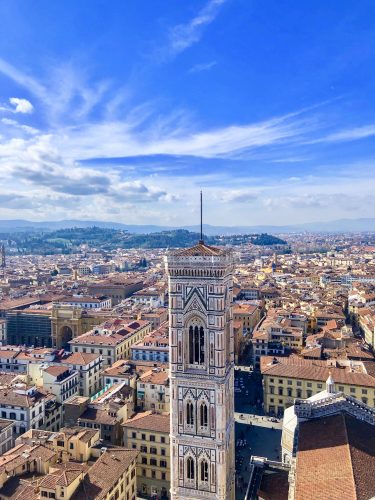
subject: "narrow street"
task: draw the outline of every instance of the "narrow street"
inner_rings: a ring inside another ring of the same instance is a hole
[[[236,477],[236,500],[243,500],[249,477],[249,461],[251,456],[263,456],[275,460],[280,460],[280,444],[281,438],[282,420],[268,417],[264,415],[262,404],[262,387],[260,377],[258,373],[254,373],[247,367],[236,367],[235,374],[235,413]]]

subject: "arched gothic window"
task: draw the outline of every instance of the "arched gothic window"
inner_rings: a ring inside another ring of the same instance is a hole
[[[209,469],[207,461],[204,458],[200,463],[200,478],[201,482],[208,482],[209,476],[208,478],[209,470]]]
[[[194,425],[194,410],[193,403],[190,401],[188,401],[186,407],[186,421],[187,425]]]
[[[188,457],[187,460],[187,478],[190,479],[194,479],[195,477],[195,465],[194,460],[192,457]]]
[[[204,401],[200,406],[200,426],[203,427],[207,427],[208,425],[208,408],[206,403]]]
[[[201,325],[200,327],[191,325],[189,328],[189,364],[204,364],[205,360],[205,340],[204,329]]]

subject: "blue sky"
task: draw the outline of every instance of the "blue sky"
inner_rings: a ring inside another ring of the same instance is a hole
[[[206,223],[215,224],[281,224],[374,216],[375,201],[375,1],[361,0],[300,2],[285,0],[89,0],[40,1],[2,0],[0,10],[0,219],[25,218],[36,220],[75,218],[172,225],[197,223],[200,188],[204,190]]]

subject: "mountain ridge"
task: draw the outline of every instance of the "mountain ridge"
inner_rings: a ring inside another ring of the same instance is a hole
[[[233,234],[272,233],[326,232],[375,232],[375,218],[359,218],[357,219],[339,219],[331,221],[284,225],[261,225],[247,226],[243,225],[231,226],[218,226],[207,224],[203,224],[203,230],[206,235]],[[71,219],[56,221],[31,221],[23,219],[13,219],[11,220],[0,220],[0,232],[7,233],[27,231],[49,231],[74,227],[90,227],[95,226],[103,228],[109,228],[125,230],[131,233],[144,234],[179,229],[184,229],[195,232],[199,232],[201,226],[197,225],[169,226],[155,225],[128,224],[110,221],[102,221]]]

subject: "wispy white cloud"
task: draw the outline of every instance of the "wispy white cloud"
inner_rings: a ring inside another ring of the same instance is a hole
[[[207,71],[211,69],[215,66],[217,65],[217,61],[210,61],[212,62],[203,63],[194,65],[194,66],[189,69],[189,73],[193,74],[194,73],[202,72]]]
[[[17,121],[12,119],[7,118],[3,118],[0,120],[2,124],[21,130],[27,134],[34,135],[39,133],[39,130],[33,127],[27,125],[21,124]]]
[[[24,211],[33,210],[41,217],[48,216],[52,206],[56,217],[74,217],[77,211],[91,217],[105,219],[114,214],[133,222],[148,221],[159,216],[159,222],[182,223],[190,216],[185,207],[190,207],[195,217],[195,195],[198,186],[207,186],[208,213],[215,218],[218,204],[226,207],[221,214],[223,224],[245,222],[255,205],[263,208],[263,212],[282,214],[289,220],[317,211],[323,215],[329,213],[331,218],[356,206],[363,216],[367,207],[375,205],[370,198],[375,186],[368,176],[354,182],[351,176],[329,178],[326,170],[316,179],[293,175],[293,167],[281,164],[308,161],[312,148],[306,151],[307,140],[313,141],[327,126],[324,117],[313,107],[251,123],[232,124],[209,128],[199,124],[190,110],[178,109],[162,113],[156,101],[131,106],[126,89],[119,99],[123,105],[120,116],[114,112],[118,102],[112,82],[107,81],[91,82],[89,74],[82,68],[78,70],[71,64],[56,67],[40,82],[0,60],[0,70],[31,93],[35,113],[48,118],[46,123],[37,129],[30,126],[34,117],[18,112],[16,121],[6,117],[0,119],[0,178],[2,211],[19,209]],[[229,171],[223,178],[193,171],[195,164],[198,170],[204,162],[231,160],[231,168],[239,158],[247,162],[239,162],[239,170]],[[375,134],[375,127],[369,125],[350,130],[335,131],[325,136],[326,142],[358,140]],[[127,163],[126,169],[112,160],[112,158],[150,157],[161,156],[157,170],[148,169],[141,162]],[[280,163],[280,167],[268,162],[266,171],[255,179],[249,178],[250,160]],[[177,176],[168,172],[168,156],[192,162],[193,166],[184,166]],[[209,2],[216,8],[206,13],[197,25],[198,34],[224,2]],[[288,170],[283,181],[274,179],[275,170]],[[7,110],[16,111],[20,98],[7,106]],[[92,162],[93,158],[108,159],[108,163],[99,165]],[[250,210],[238,211],[239,202]],[[241,175],[245,164],[248,175]],[[9,193],[14,193],[14,201],[10,200]],[[24,102],[21,106],[24,112],[27,108]],[[371,174],[371,164],[366,167]],[[80,160],[86,160],[85,168]]]
[[[102,80],[98,82],[90,82],[84,67],[78,67],[72,63],[56,65],[50,67],[44,79],[46,83],[42,84],[39,80],[25,73],[6,61],[0,58],[0,72],[25,89],[37,99],[51,126],[59,126],[63,123],[71,123],[86,119],[96,106],[102,103],[103,98],[111,85],[108,80]],[[29,100],[11,97],[9,101],[12,106],[0,109],[20,113],[31,113],[34,108]]]
[[[227,0],[209,0],[207,4],[203,7],[197,15],[187,23],[178,25],[172,28],[169,34],[169,43],[168,50],[170,55],[174,56],[182,52],[200,40],[202,36],[204,28],[213,22],[218,14],[221,7],[225,2]]]
[[[46,90],[44,86],[40,84],[37,80],[25,73],[20,70],[1,58],[0,59],[0,72],[8,77],[19,85],[27,89],[31,93],[41,99],[43,99],[46,95]]]
[[[331,133],[325,136],[319,138],[313,139],[307,142],[309,144],[315,144],[327,142],[345,142],[358,140],[363,139],[370,137],[375,136],[375,127],[374,123],[369,125],[343,130]]]
[[[190,127],[184,124],[170,127],[170,123],[175,124],[174,120],[165,120],[165,125],[156,127],[154,122],[140,130],[134,129],[129,122],[109,122],[97,124],[89,124],[65,130],[63,135],[57,139],[65,149],[77,157],[83,159],[102,157],[144,156],[161,154],[166,155],[187,155],[205,158],[238,157],[258,148],[282,143],[295,141],[309,131],[313,126],[308,119],[293,114],[290,114],[252,124],[236,125],[198,132],[192,132]]]

